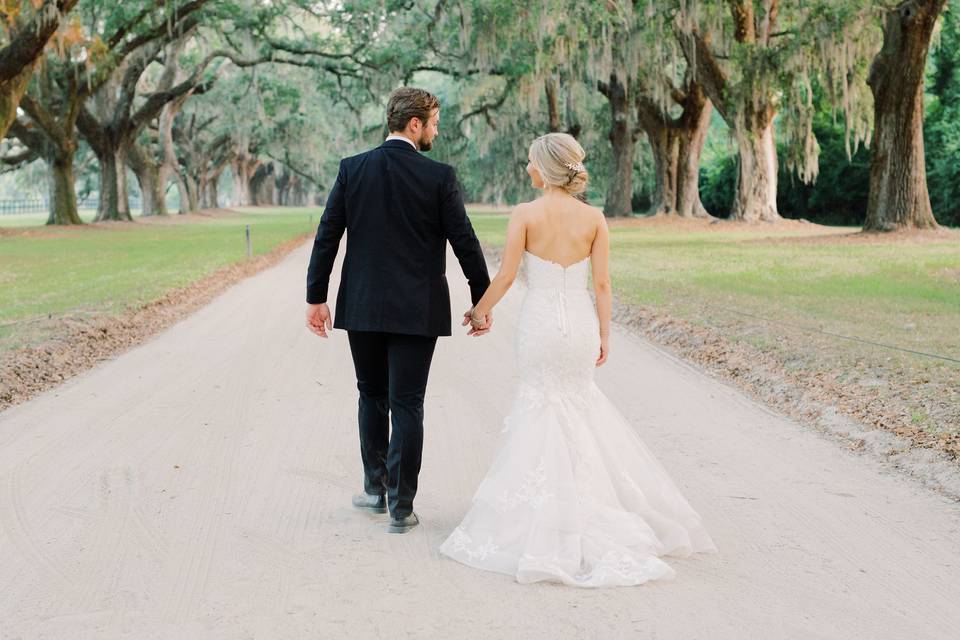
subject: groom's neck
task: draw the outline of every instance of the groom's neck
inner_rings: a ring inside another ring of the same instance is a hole
[[[410,142],[414,147],[414,148],[419,150],[419,146],[416,140],[411,137],[410,135],[405,132],[390,132],[387,139],[394,138],[402,138]]]

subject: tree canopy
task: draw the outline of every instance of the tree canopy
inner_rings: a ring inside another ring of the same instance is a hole
[[[343,0],[335,3],[300,0],[180,0],[112,2],[104,0],[29,0],[4,3],[5,29],[0,47],[0,123],[6,127],[2,155],[6,170],[27,174],[42,162],[51,224],[78,224],[77,186],[87,184],[99,203],[97,220],[131,220],[130,194],[137,194],[143,215],[166,215],[170,205],[185,213],[222,204],[322,202],[339,158],[376,144],[384,135],[383,107],[390,91],[404,84],[422,85],[442,98],[441,140],[432,153],[455,166],[470,200],[509,203],[532,196],[523,168],[528,142],[549,130],[576,135],[587,150],[591,182],[587,197],[611,215],[652,214],[758,220],[805,216],[888,230],[956,223],[958,139],[957,17],[944,0],[903,0],[893,5],[873,0],[665,0],[609,0],[593,3],[553,0],[524,4],[495,0]]]

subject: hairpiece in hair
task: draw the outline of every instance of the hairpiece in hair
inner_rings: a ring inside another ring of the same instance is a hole
[[[582,162],[578,162],[576,163],[564,163],[564,166],[571,171],[578,172],[582,172],[586,170]]]

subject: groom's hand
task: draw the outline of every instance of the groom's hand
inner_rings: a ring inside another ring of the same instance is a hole
[[[306,312],[306,325],[310,331],[323,338],[328,338],[327,331],[332,329],[332,324],[329,307],[325,302],[318,304],[308,304]]]

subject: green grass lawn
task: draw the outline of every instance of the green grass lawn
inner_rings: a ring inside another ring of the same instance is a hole
[[[865,380],[905,375],[919,384],[932,379],[947,388],[960,382],[960,365],[808,331],[808,328],[960,359],[960,241],[899,242],[893,237],[871,243],[851,243],[838,239],[800,239],[812,231],[750,228],[732,231],[689,231],[661,226],[613,223],[611,227],[611,275],[615,292],[624,302],[652,307],[693,322],[721,329],[731,340],[742,340],[777,354],[789,366],[821,371],[831,369],[850,371],[853,378]],[[506,215],[471,209],[472,222],[482,242],[499,247],[505,241]],[[830,228],[829,233],[854,233],[859,228]],[[924,411],[917,406],[914,422],[924,423]]]
[[[320,209],[314,208],[243,209],[236,214],[205,217],[191,216],[191,220],[180,222],[174,214],[166,221],[109,224],[105,225],[59,228],[18,225],[0,236],[0,350],[32,343],[45,336],[30,332],[32,321],[67,316],[118,312],[127,307],[155,299],[172,289],[199,279],[228,264],[246,259],[245,226],[250,225],[254,255],[265,254],[292,237],[310,232],[319,219]]]
[[[750,313],[882,341],[891,340],[915,349],[924,348],[960,355],[960,244],[947,242],[872,244],[782,242],[795,233],[774,231],[686,232],[652,227],[611,226],[611,276],[617,293],[627,302],[665,307],[686,317],[709,309],[718,313]],[[504,242],[507,216],[472,213],[472,223],[482,241],[498,247]]]

